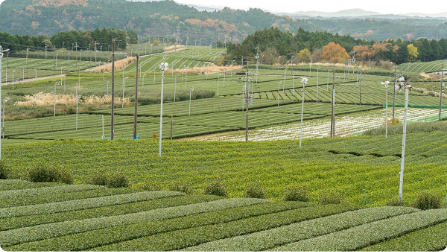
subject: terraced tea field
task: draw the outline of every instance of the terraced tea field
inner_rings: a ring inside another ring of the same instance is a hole
[[[407,207],[394,207],[360,208],[344,204],[332,205],[319,205],[302,202],[272,202],[267,200],[250,198],[234,198],[230,199],[209,195],[186,195],[182,193],[169,191],[144,191],[133,189],[111,189],[99,186],[85,185],[67,185],[52,183],[32,183],[21,180],[0,180],[0,217],[0,244],[3,249],[9,251],[65,251],[94,250],[117,251],[138,251],[149,250],[153,251],[180,250],[198,251],[225,250],[340,250],[389,250],[396,247],[410,237],[420,250],[439,250],[445,247],[446,229],[442,228],[447,222],[447,209],[442,209],[423,211]],[[404,245],[400,249],[415,248]],[[429,233],[436,230],[436,236]]]

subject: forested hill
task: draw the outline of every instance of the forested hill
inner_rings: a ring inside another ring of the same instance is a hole
[[[413,18],[394,20],[367,18],[350,19],[338,18],[331,19],[321,18],[293,19],[287,16],[279,16],[257,9],[251,9],[247,11],[225,8],[220,11],[207,12],[176,3],[172,0],[148,2],[135,2],[122,0],[6,0],[0,5],[0,30],[11,34],[28,35],[40,35],[51,36],[60,31],[74,30],[83,31],[106,28],[121,29],[125,31],[135,30],[140,37],[153,37],[158,36],[176,38],[184,44],[189,37],[188,44],[209,45],[211,41],[224,40],[235,42],[241,42],[244,38],[258,30],[274,27],[282,31],[289,31],[295,34],[300,26],[307,31],[326,31],[333,34],[350,35],[355,38],[363,38],[368,40],[381,41],[387,39],[397,39],[410,40],[422,37],[430,39],[440,39],[447,36],[447,24],[444,19],[422,18]]]

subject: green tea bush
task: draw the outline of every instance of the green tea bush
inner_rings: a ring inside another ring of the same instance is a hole
[[[72,175],[68,170],[62,169],[58,169],[54,167],[50,166],[51,167],[46,167],[42,165],[37,165],[29,170],[29,178],[31,182],[60,182],[68,184],[72,184],[73,183],[73,179]]]
[[[284,196],[284,201],[301,201],[305,202],[309,201],[309,198],[307,188],[303,186],[299,187],[293,186],[287,189]]]
[[[248,198],[256,198],[265,199],[266,197],[265,193],[262,188],[258,185],[249,185],[246,190],[244,196]]]
[[[224,186],[220,181],[221,180],[216,180],[206,185],[204,190],[204,194],[220,196],[227,196],[227,192]]]
[[[90,181],[91,184],[105,186],[107,181],[107,177],[106,173],[102,172],[99,172],[94,175],[93,176]]]
[[[130,183],[128,179],[124,174],[120,173],[110,173],[98,172],[91,178],[90,183],[95,185],[99,185],[106,186],[110,188],[126,187],[130,187]]]
[[[130,185],[130,183],[128,179],[124,174],[120,173],[114,173],[109,175],[106,181],[106,186],[110,188],[127,187],[131,186]]]
[[[419,194],[416,200],[415,199],[414,207],[423,210],[434,209],[441,208],[442,203],[442,199],[436,195],[428,192],[423,192]]]
[[[9,174],[9,170],[5,165],[3,161],[0,161],[0,179],[7,179]]]

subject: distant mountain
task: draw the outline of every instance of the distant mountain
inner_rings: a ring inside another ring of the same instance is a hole
[[[186,43],[209,44],[218,40],[225,41],[239,42],[255,31],[273,27],[283,31],[296,33],[300,27],[307,31],[325,31],[332,34],[347,35],[357,38],[378,41],[389,39],[402,39],[407,40],[424,37],[429,39],[447,37],[447,22],[442,13],[438,14],[439,18],[431,18],[410,17],[402,15],[389,15],[357,9],[345,10],[333,13],[315,12],[280,13],[275,14],[255,8],[247,10],[237,10],[226,7],[222,8],[218,6],[190,6],[176,3],[172,0],[151,1],[145,0],[5,0],[0,7],[0,22],[1,32],[23,35],[42,35],[51,36],[59,32],[72,30],[79,31],[85,31],[99,29],[120,29],[126,31],[135,31],[140,37],[163,37],[174,38],[180,43]]]
[[[363,9],[347,9],[349,10],[344,10],[336,12],[329,12],[309,11],[303,12],[287,13],[283,13],[290,16],[298,16],[319,17],[360,17],[364,16],[381,15],[380,13],[362,10]]]

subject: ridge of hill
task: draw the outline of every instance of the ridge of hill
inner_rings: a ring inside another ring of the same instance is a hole
[[[301,27],[308,31],[325,31],[342,35],[351,34],[355,37],[370,40],[399,39],[425,37],[429,39],[447,36],[447,25],[443,18],[422,18],[412,17],[400,18],[398,22],[396,20],[383,18],[384,15],[367,16],[375,13],[359,10],[343,10],[336,15],[344,16],[335,18],[319,17],[305,17],[293,14],[275,14],[255,8],[247,10],[237,10],[226,7],[220,10],[203,7],[198,9],[187,5],[179,4],[173,1],[158,1],[148,2],[116,0],[6,0],[1,4],[0,11],[2,32],[23,35],[43,35],[50,36],[60,31],[75,30],[83,31],[106,28],[113,28],[128,31],[133,30],[137,32],[140,37],[174,37],[184,44],[200,43],[208,45],[218,40],[225,41],[240,42],[248,35],[265,28],[276,27],[284,31],[296,32]]]

